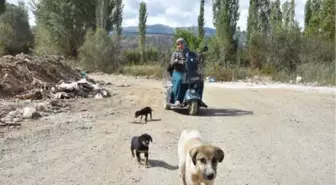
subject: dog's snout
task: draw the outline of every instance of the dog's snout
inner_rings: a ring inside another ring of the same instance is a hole
[[[208,179],[206,180],[213,180],[214,176],[214,173],[209,173],[211,174],[207,174],[206,178]]]

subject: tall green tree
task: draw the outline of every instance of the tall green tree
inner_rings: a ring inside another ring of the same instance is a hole
[[[140,62],[143,63],[144,63],[145,59],[145,46],[146,28],[147,28],[146,23],[148,14],[147,11],[146,4],[145,2],[141,2],[140,4],[139,13],[139,21],[138,28],[139,36],[139,40],[140,58]]]
[[[304,25],[306,31],[309,26],[309,23],[311,19],[312,15],[311,2],[311,0],[307,0],[306,4],[305,5],[305,10],[304,21]]]
[[[258,18],[258,9],[257,0],[250,0],[249,3],[248,17],[247,24],[247,41],[249,42],[252,36],[258,32],[259,25]]]
[[[296,7],[295,2],[295,0],[291,0],[289,6],[289,21],[290,19],[289,24],[289,28],[290,26],[291,30],[295,29],[296,25],[295,16],[295,5]]]
[[[322,33],[325,39],[333,41],[335,41],[335,0],[324,0],[323,2],[322,13],[323,21],[322,19],[321,25]]]
[[[296,20],[295,19],[295,0],[291,0],[290,2],[287,1],[283,3],[282,7],[283,11],[283,28],[288,31],[294,31],[298,29],[298,24]]]
[[[95,5],[96,9],[95,10],[96,22],[96,26],[100,28],[102,28],[109,32],[110,31],[112,31],[114,22],[114,16],[113,14],[116,8],[116,1],[114,0],[96,0],[96,4]]]
[[[283,16],[283,28],[287,30],[289,27],[290,18],[289,11],[290,13],[289,7],[289,3],[290,2],[286,1],[282,4]]]
[[[320,34],[321,32],[321,25],[322,19],[321,15],[322,11],[322,0],[312,0],[311,3],[311,9],[312,13],[311,17],[309,21],[309,25],[307,28],[307,34],[310,35],[315,35],[315,36]]]
[[[78,48],[83,44],[86,31],[90,28],[95,27],[97,21],[96,16],[96,0],[88,0],[84,1],[80,0],[39,0],[38,3],[35,3],[35,14],[37,27],[41,27],[42,32],[38,32],[36,36],[41,39],[41,43],[37,39],[37,48],[44,47],[46,43],[42,42],[49,39],[53,46],[59,48],[61,54],[67,57],[77,57],[78,53]],[[37,35],[42,33],[45,35]],[[42,39],[44,37],[48,37],[49,38]]]
[[[272,30],[276,30],[280,28],[281,28],[282,22],[282,15],[280,0],[276,0],[271,2],[271,8],[270,21]]]
[[[204,8],[205,0],[201,0],[200,5],[200,12],[198,18],[198,36],[200,40],[203,40],[204,38],[205,33],[204,26]]]
[[[258,0],[257,3],[258,16],[259,28],[261,33],[266,36],[270,33],[270,15],[271,11],[270,0]]]
[[[122,27],[123,15],[123,11],[124,5],[122,0],[115,0],[116,2],[116,6],[114,16],[113,16],[115,20],[114,22],[116,31],[117,33],[118,39],[120,39],[122,32]]]
[[[225,54],[223,59],[221,60],[226,63],[229,59],[230,60],[229,56],[234,56],[236,49],[235,38],[237,27],[237,22],[239,18],[240,13],[239,12],[239,0],[213,0],[213,18],[214,24],[216,28],[216,36],[220,45],[221,51],[221,52]]]
[[[0,17],[0,23],[2,28],[0,36],[0,40],[5,46],[8,52],[12,54],[15,54],[23,52],[25,53],[29,52],[28,49],[32,44],[33,40],[33,36],[30,28],[28,16],[28,12],[27,8],[23,2],[19,2],[19,5],[6,4],[6,10]],[[13,37],[7,38],[5,37],[10,35]]]
[[[0,0],[0,15],[5,11],[6,5],[6,0]]]

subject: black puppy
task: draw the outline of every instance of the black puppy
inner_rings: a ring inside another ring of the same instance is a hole
[[[131,153],[133,158],[135,157],[134,153],[134,149],[139,164],[141,164],[141,162],[140,153],[144,153],[145,159],[145,163],[148,168],[148,159],[149,153],[148,155],[149,147],[149,143],[153,141],[151,136],[150,135],[145,133],[140,136],[133,136],[131,142]]]
[[[152,121],[152,111],[155,111],[150,108],[152,107],[148,107],[148,106],[144,108],[135,112],[135,117],[136,119],[139,115],[140,117],[141,115],[140,120],[142,120],[142,116],[145,116],[145,123],[147,123],[147,115],[149,114]]]

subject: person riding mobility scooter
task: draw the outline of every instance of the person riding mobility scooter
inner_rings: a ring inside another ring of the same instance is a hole
[[[170,63],[168,66],[167,71],[171,79],[172,85],[166,87],[166,90],[164,100],[164,108],[168,110],[174,108],[183,108],[188,107],[188,111],[190,115],[196,115],[199,111],[200,107],[208,107],[202,100],[204,84],[202,72],[198,66],[204,62],[204,57],[202,53],[208,50],[207,46],[204,47],[202,51],[198,54],[189,50],[186,46],[186,44],[183,38],[179,38],[176,42],[178,49],[172,55]]]

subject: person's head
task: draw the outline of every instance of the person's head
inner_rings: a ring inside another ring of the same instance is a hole
[[[178,49],[183,50],[184,49],[186,44],[184,39],[182,38],[178,38],[176,41],[177,47]]]

